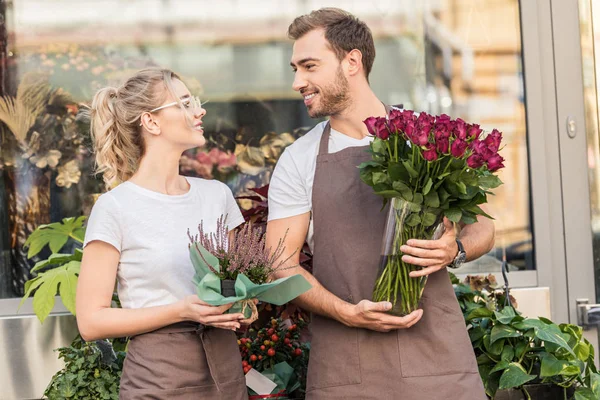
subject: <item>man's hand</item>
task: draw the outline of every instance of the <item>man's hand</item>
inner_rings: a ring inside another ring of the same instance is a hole
[[[372,302],[367,300],[363,300],[357,304],[353,306],[349,309],[349,313],[343,320],[344,324],[352,327],[363,328],[381,332],[388,332],[392,330],[409,328],[418,322],[421,318],[423,314],[423,310],[417,310],[404,317],[393,316],[386,313],[393,306],[388,302]]]
[[[456,234],[453,223],[444,217],[444,234],[438,240],[423,240],[411,239],[399,249],[405,254],[401,257],[404,262],[423,267],[421,270],[410,272],[410,277],[415,278],[429,275],[442,269],[453,262],[458,252],[458,246],[456,243]]]

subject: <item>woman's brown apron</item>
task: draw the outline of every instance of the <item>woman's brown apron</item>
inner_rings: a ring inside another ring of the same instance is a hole
[[[231,331],[209,327],[189,322],[183,322],[131,338],[128,347],[121,380],[120,400],[193,400],[202,399],[247,400],[248,395],[235,333]]]
[[[421,304],[424,311],[422,319],[413,327],[385,333],[348,327],[334,320],[313,314],[311,326],[312,338],[308,374],[307,399],[333,399],[482,400],[486,398],[462,314],[445,268],[429,276]],[[316,168],[313,191],[314,245],[313,273],[317,280],[328,290],[342,299],[355,304],[364,299],[370,299],[378,268],[386,212],[381,211],[382,199],[360,180],[357,165],[371,159],[366,147],[352,147],[333,154],[327,153],[331,126],[327,124],[321,139]]]

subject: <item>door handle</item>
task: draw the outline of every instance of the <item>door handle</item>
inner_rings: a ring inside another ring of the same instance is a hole
[[[577,323],[585,330],[595,327],[600,326],[600,304],[590,304],[588,298],[584,298],[580,299],[576,299],[577,309]]]

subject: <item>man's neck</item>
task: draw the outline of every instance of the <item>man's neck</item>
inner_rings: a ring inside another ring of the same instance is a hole
[[[350,137],[358,139],[364,139],[369,133],[363,121],[369,117],[373,116],[377,117],[381,117],[386,115],[385,107],[369,87],[367,90],[363,90],[361,94],[354,93],[352,97],[354,100],[350,106],[340,113],[330,117],[330,124],[333,129]]]

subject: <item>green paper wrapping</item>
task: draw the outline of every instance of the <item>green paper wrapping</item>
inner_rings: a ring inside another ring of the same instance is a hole
[[[235,282],[236,297],[224,297],[221,293],[220,278],[211,270],[210,266],[216,271],[220,271],[219,260],[198,243],[193,243],[190,247],[190,257],[195,270],[194,281],[198,297],[210,305],[217,306],[232,303],[236,303],[229,311],[230,313],[241,312],[242,308],[241,301],[254,299],[276,305],[284,305],[313,287],[303,276],[298,274],[262,284],[256,284],[243,274],[239,274]],[[244,317],[249,318],[252,312],[248,306]]]

